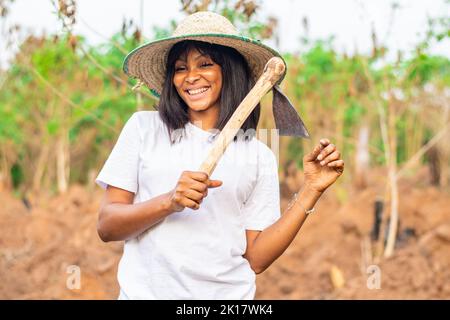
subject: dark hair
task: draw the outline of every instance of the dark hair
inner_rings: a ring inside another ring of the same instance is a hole
[[[178,43],[173,46],[169,52],[166,67],[166,75],[157,109],[162,120],[167,126],[172,143],[174,142],[172,138],[172,131],[184,128],[189,119],[188,112],[188,107],[179,95],[173,83],[173,79],[175,71],[175,63],[178,58],[186,53],[191,49],[197,49],[199,52],[208,56],[216,63],[221,66],[222,74],[222,86],[220,96],[220,107],[219,116],[215,128],[221,130],[223,129],[235,110],[248,93],[254,84],[254,80],[251,74],[246,60],[238,51],[233,48],[199,41],[186,40]],[[258,103],[241,128],[243,130],[245,139],[250,138],[255,135],[260,115],[260,104]],[[234,138],[235,142],[242,131],[240,131]]]

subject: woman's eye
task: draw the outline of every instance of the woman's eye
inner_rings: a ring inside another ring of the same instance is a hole
[[[210,66],[214,65],[213,64],[209,62],[205,62],[200,65],[203,67]]]
[[[185,67],[183,66],[178,66],[180,67],[175,67],[175,71],[181,71],[185,69]]]

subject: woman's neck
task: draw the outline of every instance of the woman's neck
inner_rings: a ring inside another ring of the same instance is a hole
[[[191,109],[188,109],[189,118],[192,123],[197,126],[206,131],[215,128],[219,115],[219,110],[220,110],[218,105],[209,108],[205,110],[200,111],[196,111]]]

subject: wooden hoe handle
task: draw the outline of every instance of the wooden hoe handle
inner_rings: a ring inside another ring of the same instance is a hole
[[[207,173],[210,177],[217,164],[227,147],[250,114],[262,98],[273,86],[280,78],[283,74],[285,70],[285,65],[282,59],[278,57],[273,57],[267,62],[263,73],[250,91],[237,108],[217,138],[205,161],[202,164],[199,171]]]

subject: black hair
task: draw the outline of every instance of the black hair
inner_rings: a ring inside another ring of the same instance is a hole
[[[169,52],[166,67],[166,75],[157,109],[162,120],[167,127],[172,144],[174,142],[172,134],[175,130],[184,128],[189,119],[188,112],[188,107],[179,95],[173,83],[173,79],[175,72],[175,63],[178,58],[186,53],[191,49],[197,49],[200,53],[208,56],[216,63],[221,66],[222,74],[222,86],[220,96],[220,107],[219,116],[214,129],[222,130],[238,106],[248,93],[254,84],[254,80],[250,72],[247,61],[238,51],[230,47],[198,41],[189,40],[185,40],[174,45]],[[260,104],[258,104],[247,119],[234,139],[236,141],[238,136],[244,133],[245,141],[255,135],[260,115]]]

